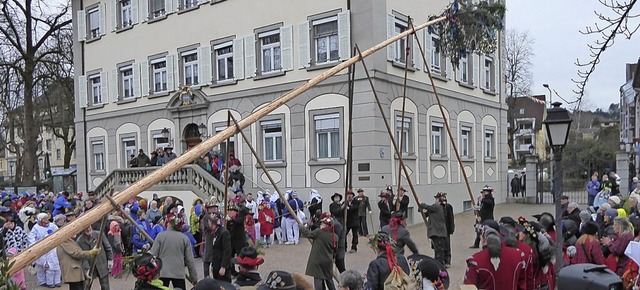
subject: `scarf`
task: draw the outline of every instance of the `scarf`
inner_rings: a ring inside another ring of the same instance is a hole
[[[108,233],[110,235],[121,235],[121,230],[117,221],[112,221],[110,224],[110,229]]]

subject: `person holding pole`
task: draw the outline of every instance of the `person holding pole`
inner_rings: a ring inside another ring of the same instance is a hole
[[[189,279],[194,286],[197,282],[198,278],[195,266],[192,247],[190,240],[181,232],[184,224],[184,216],[180,214],[175,215],[170,213],[165,216],[166,224],[168,230],[158,234],[149,252],[153,255],[165,261],[171,261],[161,269],[160,278],[166,288],[171,283],[174,288],[186,289],[185,277]],[[188,277],[185,273],[185,266],[188,270]]]
[[[83,250],[88,251],[94,248],[101,248],[101,251],[99,252],[95,261],[95,269],[89,269],[92,265],[92,260],[85,260],[83,263],[84,270],[94,276],[98,277],[100,284],[101,290],[110,290],[109,279],[109,274],[113,266],[113,257],[114,257],[112,248],[108,240],[101,231],[95,231],[89,226],[77,239],[76,242]],[[97,244],[99,235],[104,235],[100,240],[100,245]]]
[[[391,218],[392,212],[391,206],[389,201],[388,199],[390,196],[389,192],[385,190],[384,190],[380,192],[379,196],[380,200],[378,202],[378,207],[380,211],[379,214],[379,218],[380,228],[382,228],[387,225],[389,224]]]
[[[431,240],[431,244],[435,254],[435,259],[445,265],[445,245],[447,233],[444,210],[441,204],[442,193],[438,193],[434,196],[435,200],[435,203],[431,205],[424,203],[419,204],[419,208],[422,214],[428,217],[428,223],[427,232],[428,236]]]
[[[358,212],[359,220],[359,234],[362,236],[368,236],[369,232],[368,233],[367,214],[371,215],[372,212],[370,204],[369,199],[365,194],[364,196],[364,191],[361,187],[357,191],[358,195],[356,199],[359,203],[359,208]]]
[[[493,188],[488,185],[485,185],[481,192],[482,195],[478,199],[478,203],[480,207],[476,217],[476,225],[481,225],[487,220],[494,220],[493,211],[494,211],[495,203],[493,196],[492,197]],[[481,231],[476,228],[476,232],[477,234],[474,243],[470,248],[479,248],[480,243]]]
[[[405,194],[405,190],[401,185],[398,190],[397,194],[392,200],[392,211],[398,211],[403,212],[405,218],[409,217],[408,216],[408,206],[410,201],[409,197]]]
[[[347,217],[345,227],[345,238],[351,230],[352,236],[351,248],[349,253],[356,253],[357,251],[358,240],[359,230],[359,218],[358,214],[359,210],[359,203],[357,199],[356,200],[352,190],[348,190],[346,195]]]

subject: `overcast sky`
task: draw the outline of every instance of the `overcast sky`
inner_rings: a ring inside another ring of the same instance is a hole
[[[542,86],[546,83],[561,96],[568,101],[573,101],[578,96],[572,91],[577,88],[571,79],[578,79],[577,74],[578,67],[574,63],[578,57],[583,62],[589,60],[589,51],[587,44],[592,43],[597,37],[584,35],[578,31],[598,21],[593,11],[597,10],[612,14],[596,0],[512,0],[507,2],[507,29],[515,29],[521,31],[528,31],[530,36],[535,41],[533,49],[535,54],[532,60],[533,66],[532,71],[534,79],[532,90],[534,94],[548,94],[548,90]],[[586,89],[584,105],[589,109],[594,110],[599,107],[607,109],[610,103],[619,103],[619,87],[625,83],[625,63],[636,63],[640,55],[640,31],[629,40],[621,35],[617,37],[614,46],[604,52],[600,63],[591,77]],[[636,13],[640,12],[640,7],[636,7]],[[635,24],[640,24],[640,20],[635,20]],[[553,101],[559,100],[555,95]]]

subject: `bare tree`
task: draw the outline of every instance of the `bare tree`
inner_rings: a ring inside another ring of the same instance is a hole
[[[515,112],[516,98],[531,95],[531,89],[533,78],[531,71],[532,64],[531,59],[534,54],[532,46],[534,41],[525,30],[524,32],[513,30],[507,30],[506,39],[506,81],[509,86],[509,96],[507,97],[508,113],[508,122],[510,125],[508,132],[508,145],[511,156],[515,158],[515,151],[513,147],[514,135],[517,129],[515,122]]]
[[[11,70],[13,76],[21,85],[20,90],[8,96],[17,98],[21,110],[20,114],[13,112],[21,121],[12,132],[5,132],[11,134],[17,134],[22,143],[16,150],[22,150],[21,157],[16,165],[17,173],[21,168],[21,184],[26,185],[34,185],[37,177],[38,159],[38,146],[41,124],[38,124],[40,113],[35,109],[34,102],[35,97],[43,94],[49,84],[47,80],[45,65],[53,60],[50,56],[63,53],[56,45],[50,45],[52,41],[58,34],[60,30],[71,25],[70,2],[55,5],[55,1],[37,0],[0,0],[0,49],[5,57],[0,65]]]

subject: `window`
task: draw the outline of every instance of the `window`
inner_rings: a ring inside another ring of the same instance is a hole
[[[339,44],[338,25],[337,16],[327,18],[318,20],[312,22],[313,43],[315,50],[315,64],[321,64],[333,61],[339,60],[340,57],[339,52]]]
[[[216,80],[219,81],[229,80],[233,79],[234,75],[233,73],[234,69],[233,62],[233,45],[232,41],[223,43],[214,46],[215,61],[216,69]]]
[[[442,140],[443,124],[441,123],[433,122],[431,126],[431,153],[432,155],[441,156],[443,155],[443,138]]]
[[[62,158],[61,149],[56,149],[56,160],[61,160]]]
[[[52,146],[51,148],[51,139],[46,139],[45,142],[45,149],[47,150],[51,150]]]
[[[152,135],[153,137],[153,146],[155,146],[151,149],[163,148],[166,147],[170,145],[169,138],[164,137],[161,133],[157,133]]]
[[[467,53],[463,54],[459,61],[458,70],[459,68],[459,79],[461,82],[468,83],[470,82],[469,67],[469,61]]]
[[[462,126],[461,131],[461,138],[460,143],[461,155],[467,157],[471,157],[471,139],[472,141],[471,134],[471,127]]]
[[[182,83],[186,86],[191,86],[199,84],[198,56],[196,51],[194,50],[192,51],[186,52],[181,55],[182,59],[183,71],[183,78],[184,78]],[[165,77],[166,75],[166,68],[165,70]]]
[[[524,108],[520,108],[519,110],[519,114],[522,115],[524,114],[525,110]]]
[[[132,4],[131,0],[119,0],[120,18],[120,27],[118,28],[125,28],[130,26],[133,25]]]
[[[317,159],[321,159],[340,158],[340,117],[338,113],[333,114],[319,115],[314,115],[315,126],[316,148],[316,155]]]
[[[127,168],[131,166],[129,166],[129,161],[132,157],[130,156],[135,156],[136,152],[136,146],[135,137],[129,137],[127,138],[123,138],[122,140],[123,160],[122,159],[123,168]]]
[[[154,92],[163,92],[168,90],[167,85],[167,62],[165,58],[157,60],[151,62],[151,66],[153,81],[152,79],[153,89]]]
[[[101,36],[100,25],[100,11],[99,6],[97,6],[93,8],[88,10],[87,13],[88,34],[87,39],[91,39],[100,37]]]
[[[495,69],[494,65],[493,58],[485,56],[484,60],[483,77],[483,89],[491,91],[495,91],[495,77],[494,73]]]
[[[494,131],[492,130],[485,130],[485,157],[489,158],[493,158],[494,156],[493,152],[494,148],[493,144],[494,142]]]
[[[150,12],[149,18],[151,19],[161,17],[165,15],[166,13],[165,4],[165,0],[149,0],[149,14]]]
[[[133,71],[133,67],[131,66],[125,66],[127,67],[122,67],[119,71],[121,83],[121,90],[122,90],[121,94],[123,99],[129,99],[135,97],[134,94],[133,90],[134,82]]]
[[[102,141],[93,141],[91,144],[92,153],[93,157],[93,170],[96,171],[104,171],[105,169],[104,156],[104,142]]]
[[[226,140],[225,140],[219,144],[216,148],[216,150],[220,152],[221,156],[226,156]],[[235,136],[233,136],[229,138],[229,146],[230,150],[229,154],[235,154]],[[226,129],[226,127],[216,127],[216,134]]]
[[[396,116],[396,122],[395,120],[396,128],[396,141],[398,146],[402,146],[401,151],[403,154],[407,154],[411,152],[410,150],[411,146],[411,118],[405,116],[403,121],[402,116]]]
[[[279,120],[275,120],[271,121],[267,121],[261,122],[262,131],[263,135],[263,139],[264,161],[279,161],[283,160],[283,145],[282,122]]]
[[[261,71],[264,73],[272,72],[276,71],[280,71],[282,67],[281,60],[280,32],[280,29],[270,31],[258,34],[260,49],[259,48],[261,59]]]
[[[407,60],[406,57],[407,55],[406,50],[408,45],[405,37],[404,37],[396,41],[395,46],[395,58],[399,63],[405,64]],[[395,22],[394,31],[394,35],[398,35],[407,30],[408,25],[406,21],[403,21],[396,18]]]
[[[432,33],[431,35],[430,33],[431,43],[431,68],[433,72],[441,74],[444,72],[443,67],[441,67],[441,54],[439,50],[440,39],[438,34],[434,33]]]
[[[197,7],[198,5],[198,0],[180,0],[180,9],[183,10]]]
[[[91,95],[91,100],[93,105],[101,104],[103,103],[102,88],[102,81],[99,73],[95,75],[89,76],[89,81],[91,89],[90,91]]]

